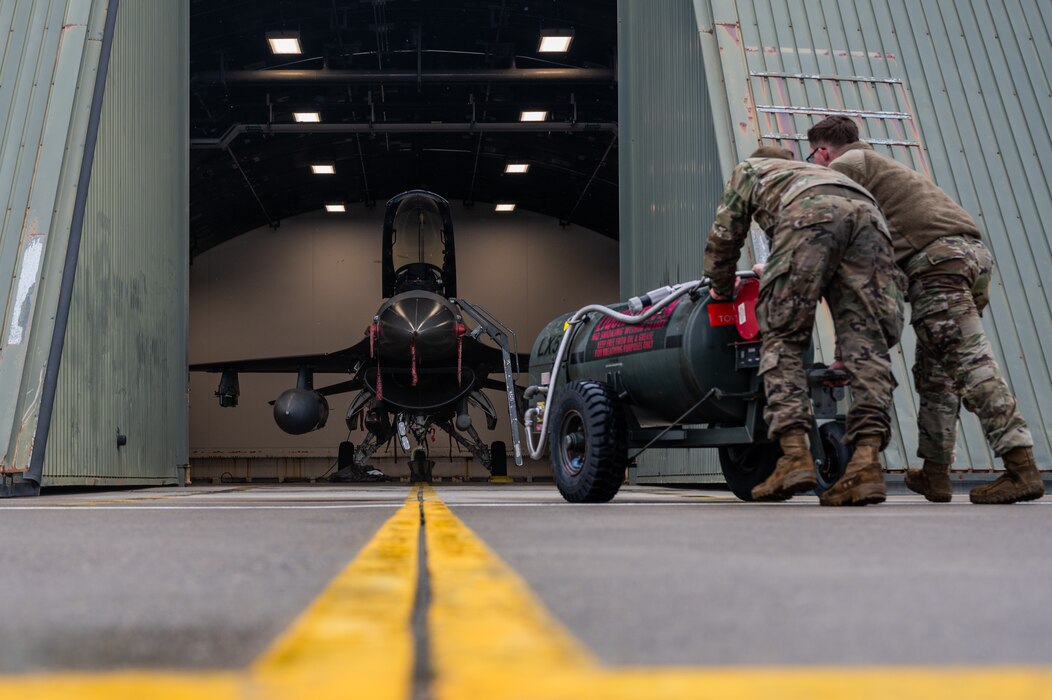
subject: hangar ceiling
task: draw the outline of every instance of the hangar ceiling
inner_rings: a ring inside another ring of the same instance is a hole
[[[451,200],[490,210],[502,201],[616,238],[618,234],[617,177],[616,2],[601,0],[192,0],[190,22],[190,243],[192,256],[241,233],[334,203],[345,203],[348,211],[378,203],[415,186],[431,189]],[[573,40],[567,53],[538,52],[542,31],[572,29]],[[267,32],[298,33],[302,54],[274,55],[267,44]],[[544,123],[520,122],[523,110],[547,111]],[[508,162],[530,163],[526,174],[504,174]],[[293,112],[316,112],[319,123],[296,123]],[[311,164],[332,164],[336,174],[313,175]]]

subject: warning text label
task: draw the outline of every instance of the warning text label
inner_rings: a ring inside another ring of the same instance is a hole
[[[630,325],[608,317],[602,318],[593,330],[588,342],[586,354],[591,359],[600,359],[650,350],[663,345],[666,329],[672,314],[679,301],[673,303],[643,323]]]

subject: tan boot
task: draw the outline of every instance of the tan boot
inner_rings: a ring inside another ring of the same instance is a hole
[[[924,496],[930,502],[942,503],[951,501],[953,492],[949,474],[950,465],[931,461],[925,460],[921,469],[907,469],[904,480],[907,487],[911,490]]]
[[[1031,447],[1017,447],[1002,455],[1006,471],[997,479],[990,483],[975,487],[970,493],[970,502],[978,504],[1007,504],[1041,498],[1044,494],[1044,487],[1041,475],[1038,471]]]
[[[886,487],[879,458],[881,447],[881,440],[878,436],[867,435],[859,437],[855,444],[855,451],[845,470],[844,475],[831,487],[820,495],[820,504],[824,506],[858,506],[881,503],[886,499]]]
[[[778,460],[775,470],[767,480],[753,488],[751,495],[754,500],[785,500],[796,494],[813,490],[817,484],[817,476],[806,433],[799,428],[785,432],[778,438],[783,454]]]

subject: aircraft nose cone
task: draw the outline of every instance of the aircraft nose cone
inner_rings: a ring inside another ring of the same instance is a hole
[[[439,362],[456,361],[457,334],[455,313],[446,300],[434,294],[409,292],[392,298],[379,314],[379,331],[380,349],[385,361],[410,363],[414,345],[418,363],[434,366]]]

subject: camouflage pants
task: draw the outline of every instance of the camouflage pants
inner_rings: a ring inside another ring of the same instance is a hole
[[[809,429],[813,419],[810,395],[802,360],[811,340],[817,303],[825,295],[832,314],[842,358],[850,374],[853,400],[847,419],[846,441],[853,442],[861,435],[878,435],[886,445],[890,430],[890,412],[895,381],[892,375],[889,348],[899,341],[903,323],[903,301],[901,275],[894,264],[890,238],[881,212],[867,200],[821,194],[801,197],[784,208],[772,233],[773,247],[763,275],[757,311],[762,337],[760,372],[763,377],[767,401],[764,417],[773,436],[795,428]]]
[[[938,239],[908,261],[906,271],[908,277],[913,326],[917,337],[916,356],[913,373],[920,399],[918,419],[919,444],[918,457],[940,463],[953,464],[957,422],[962,399],[966,408],[977,415],[992,450],[999,456],[1016,447],[1033,445],[1032,437],[1017,407],[1015,398],[1000,372],[979,318],[987,303],[993,263],[992,256],[980,241],[966,236],[952,236]]]

